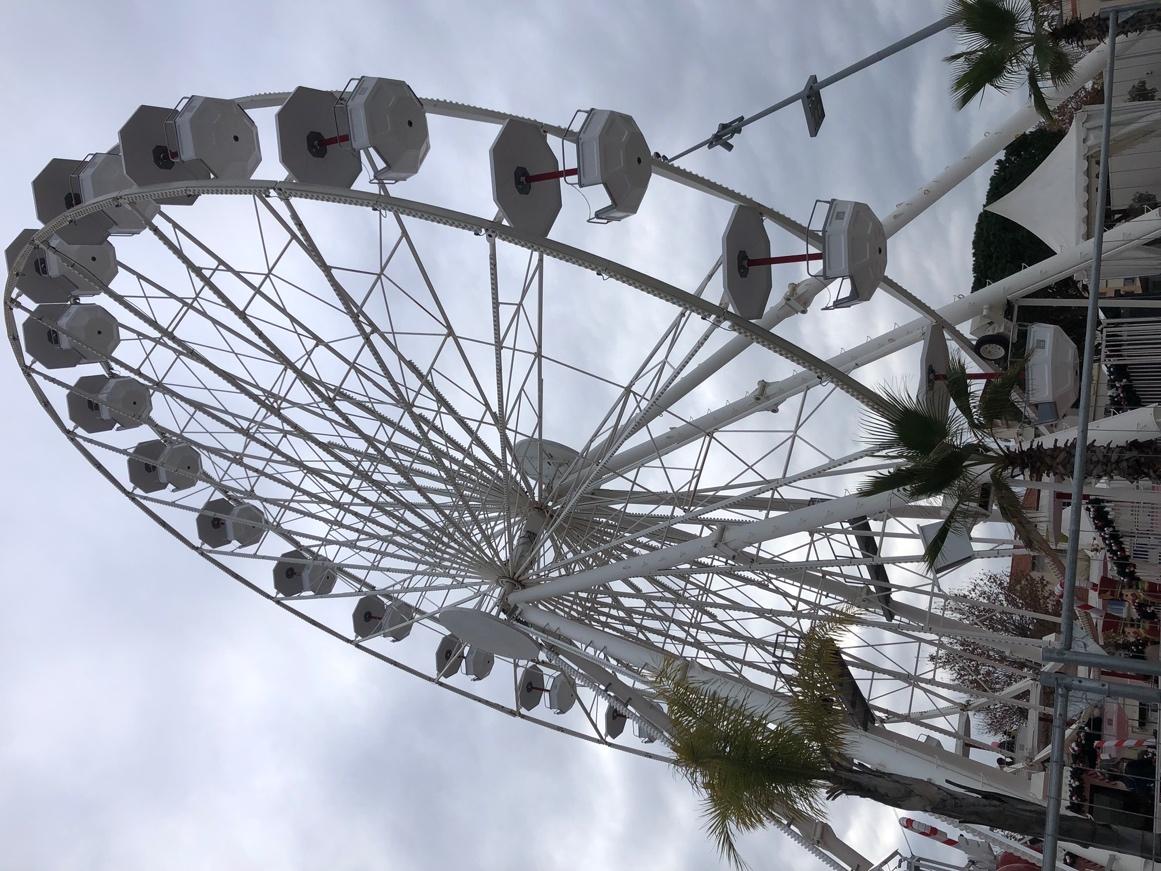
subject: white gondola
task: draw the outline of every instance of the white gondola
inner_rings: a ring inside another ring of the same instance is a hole
[[[523,670],[518,678],[516,690],[517,702],[521,710],[528,711],[533,709],[540,704],[542,698],[546,691],[546,680],[542,669],[537,664],[531,664]]]
[[[144,492],[156,492],[169,488],[176,491],[188,489],[196,483],[202,471],[201,456],[193,446],[185,442],[169,442],[156,439],[140,443],[134,448],[127,461],[129,478],[133,485]]]
[[[633,118],[626,114],[609,110],[589,110],[578,134],[577,147],[578,184],[582,187],[602,185],[611,203],[597,210],[595,217],[603,220],[618,221],[636,214],[651,180],[652,162],[647,142]]]
[[[173,122],[179,159],[185,162],[199,161],[208,168],[215,178],[234,180],[249,179],[262,161],[257,127],[247,113],[233,100],[198,96],[189,99],[176,115]]]
[[[153,410],[150,389],[133,378],[124,376],[91,375],[78,378],[67,397],[67,405],[70,419],[85,432],[96,433],[107,431],[115,428],[128,429],[142,425]]]
[[[44,268],[48,277],[66,279],[72,287],[72,296],[91,296],[99,293],[114,280],[118,271],[116,253],[112,244],[107,241],[97,244],[72,244],[57,236],[52,236],[45,245]]]
[[[275,115],[279,160],[296,182],[350,188],[359,176],[361,165],[359,154],[350,144],[348,126],[345,122],[345,112],[334,92],[300,86],[293,91]]]
[[[558,673],[553,679],[549,687],[547,703],[550,710],[559,715],[567,713],[574,705],[577,698],[576,689],[570,678],[563,673]]]
[[[265,517],[261,509],[250,503],[235,503],[225,498],[219,497],[209,500],[199,513],[196,522],[198,535],[202,543],[212,548],[223,547],[231,543],[244,547],[256,545],[265,533]]]
[[[139,186],[203,180],[211,177],[210,169],[200,160],[182,158],[177,148],[176,133],[172,125],[177,113],[173,108],[143,105],[138,107],[119,131],[118,146],[126,176]],[[162,205],[191,205],[199,196],[195,194],[175,194],[156,201]]]
[[[89,158],[77,174],[77,182],[82,202],[87,202],[106,195],[131,191],[135,186],[125,173],[120,154],[98,153]],[[111,221],[109,233],[113,235],[134,235],[143,231],[157,214],[158,206],[150,200],[128,203],[115,203],[104,208],[101,213]]]
[[[628,718],[625,713],[612,703],[606,704],[604,715],[604,732],[606,737],[614,740],[620,737],[623,732]]]
[[[417,174],[430,149],[427,120],[423,105],[405,81],[367,76],[360,78],[347,99],[347,114],[351,147],[357,150],[371,149],[382,163],[375,176],[379,180],[392,182],[405,180]]]
[[[483,680],[491,673],[495,659],[494,654],[479,647],[469,646],[465,652],[463,662],[463,673],[473,681]]]
[[[273,580],[276,591],[283,596],[293,596],[305,594],[325,595],[333,592],[337,579],[337,572],[334,564],[329,561],[315,558],[301,550],[296,549],[283,554],[272,570]]]
[[[849,286],[848,292],[831,303],[830,308],[842,308],[868,301],[876,291],[884,276],[887,262],[887,241],[883,225],[867,204],[859,202],[834,199],[830,202],[823,225],[823,277],[829,280],[847,278]]]
[[[1076,345],[1059,325],[1035,323],[1028,326],[1026,343],[1027,363],[1024,371],[1026,399],[1035,411],[1038,423],[1054,422],[1066,416],[1079,395],[1080,383],[1079,360]]]
[[[764,227],[762,214],[756,208],[740,205],[735,207],[722,238],[723,261],[722,266],[724,289],[730,305],[739,316],[753,320],[761,317],[765,310],[772,290],[772,274],[769,268],[750,268],[749,261],[769,258],[771,253],[770,239]]]
[[[435,664],[437,678],[446,678],[456,674],[459,670],[463,661],[465,646],[463,642],[454,635],[448,634],[442,638],[435,652]]]
[[[49,161],[32,182],[33,196],[37,217],[46,224],[84,201],[80,187],[79,175],[86,166],[85,160],[56,158]],[[99,245],[107,240],[115,222],[101,210],[68,222],[57,229],[57,235],[66,242],[77,245]]]
[[[16,260],[38,232],[29,228],[20,232],[6,250],[6,261],[9,272],[13,274],[16,288],[31,301],[38,304],[61,304],[69,302],[73,297],[76,289],[74,283],[61,276],[49,276],[47,269],[47,257],[45,249],[41,246],[34,246],[20,269],[16,270]]]
[[[107,310],[97,304],[79,304],[75,305],[39,305],[24,323],[22,332],[29,354],[47,368],[63,368],[107,360],[121,341],[117,322]]]

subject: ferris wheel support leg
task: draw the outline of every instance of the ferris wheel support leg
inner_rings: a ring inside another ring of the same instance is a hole
[[[889,238],[911,222],[991,159],[1005,146],[1035,123],[1038,117],[1036,109],[1030,103],[1014,113],[1004,125],[987,133],[957,161],[949,166],[899,205],[883,222],[884,233]],[[647,420],[642,421],[641,426],[654,419],[736,357],[751,344],[750,338],[740,335],[734,337],[654,401]],[[804,313],[828,283],[811,277],[794,287],[756,323],[762,327],[771,329],[794,314]],[[1102,69],[1108,48],[1102,43],[1077,63],[1074,74],[1067,84],[1048,89],[1045,93],[1050,102],[1061,100],[1074,93]],[[795,224],[791,231],[800,234],[802,229]],[[664,172],[659,166],[655,171]]]
[[[551,598],[562,594],[578,592],[619,580],[659,573],[680,564],[722,553],[736,553],[752,544],[814,529],[857,516],[865,516],[890,510],[897,505],[907,504],[907,499],[894,492],[871,496],[847,496],[823,502],[750,524],[741,524],[726,530],[596,568],[557,578],[513,592],[507,597],[512,604],[522,604]]]
[[[518,608],[518,618],[539,633],[563,639],[578,646],[597,650],[648,675],[658,673],[666,667],[682,666],[686,680],[705,686],[715,693],[742,703],[752,710],[776,721],[786,715],[788,700],[786,696],[743,680],[678,658],[656,647],[621,637],[539,608],[526,605]],[[1027,800],[1036,800],[1020,777],[876,726],[865,732],[854,730],[847,733],[851,756],[876,769],[942,783],[949,780],[965,786],[1007,794]]]
[[[726,426],[761,411],[776,411],[780,404],[819,383],[818,377],[810,371],[800,371],[791,377],[772,382],[760,382],[757,388],[741,398],[688,422],[659,433],[645,443],[623,450],[606,461],[606,471],[596,480],[598,484]],[[959,324],[979,314],[986,309],[1029,294],[1071,275],[1092,261],[1093,241],[1088,240],[938,309],[938,313],[949,322]],[[828,362],[835,368],[850,372],[921,341],[931,323],[927,318],[919,318],[834,356]],[[1161,236],[1161,215],[1152,212],[1119,225],[1105,234],[1104,258],[1129,251]]]

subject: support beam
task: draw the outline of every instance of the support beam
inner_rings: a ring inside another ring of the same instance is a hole
[[[879,513],[908,503],[902,495],[893,492],[874,496],[848,496],[826,501],[758,522],[734,526],[709,535],[571,575],[556,578],[510,593],[507,600],[513,604],[523,604],[581,591],[619,580],[659,573],[669,568],[720,553],[735,553],[753,544],[822,527],[857,516]]]

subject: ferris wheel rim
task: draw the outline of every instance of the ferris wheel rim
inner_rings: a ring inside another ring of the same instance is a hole
[[[177,195],[272,196],[370,208],[474,233],[482,233],[524,249],[617,281],[620,285],[646,293],[703,318],[729,324],[731,329],[763,348],[814,374],[820,384],[830,383],[872,410],[884,409],[882,398],[849,374],[768,329],[725,308],[630,267],[562,242],[529,233],[499,222],[418,200],[407,200],[378,193],[281,180],[176,182],[142,187],[130,193],[112,193],[87,201],[61,214],[37,230],[17,256],[5,289],[6,302],[14,289],[14,274],[23,266],[33,248],[51,238],[62,226],[113,205],[159,200]]]

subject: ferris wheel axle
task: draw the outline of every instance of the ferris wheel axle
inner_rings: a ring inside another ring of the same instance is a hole
[[[517,193],[524,195],[531,193],[531,185],[539,182],[552,181],[578,175],[578,168],[571,168],[530,174],[525,166],[517,166],[514,172],[514,182]]]

